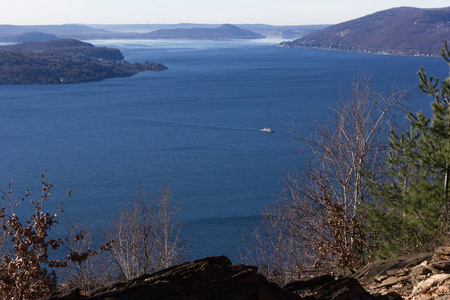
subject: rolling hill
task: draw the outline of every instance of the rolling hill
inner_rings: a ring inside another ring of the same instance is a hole
[[[408,7],[400,7],[382,11],[353,20],[331,26],[290,42],[283,42],[278,46],[289,47],[301,47],[373,53],[385,54],[408,55],[439,55],[444,40],[450,40],[450,7],[435,9],[423,9]]]
[[[215,40],[238,39],[252,39],[268,37],[283,37],[292,39],[304,36],[317,30],[324,28],[329,25],[305,25],[275,26],[263,24],[247,24],[231,25],[183,23],[178,24],[108,24],[78,25],[74,24],[56,25],[0,25],[0,42],[14,43],[28,41],[40,41],[71,38],[80,40],[107,39],[159,39],[163,38],[182,39],[208,39]]]
[[[72,39],[58,39],[60,40],[40,41],[28,41],[23,43],[4,46],[0,46],[0,50],[6,51],[28,53],[39,53],[49,55],[66,55],[75,56],[80,55],[107,60],[122,60],[125,59],[119,49],[102,47],[96,47],[92,44]]]
[[[192,28],[161,29],[145,34],[145,37],[151,39],[215,39],[219,40],[234,39],[259,39],[265,37],[261,35],[248,30],[244,30],[240,28],[229,24],[225,24],[217,28],[204,28],[200,27]]]
[[[0,25],[0,40],[7,42],[23,42],[22,34],[33,33],[47,34],[54,35],[60,38],[69,38],[86,39],[97,38],[103,36],[108,36],[109,32],[105,30],[101,29],[92,28],[84,25],[68,24],[62,25]]]

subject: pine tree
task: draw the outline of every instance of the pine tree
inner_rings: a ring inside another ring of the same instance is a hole
[[[410,113],[406,116],[410,123],[410,129],[399,135],[392,130],[389,139],[389,151],[387,161],[389,168],[389,180],[381,183],[374,184],[372,191],[375,200],[371,203],[368,226],[379,236],[379,256],[386,258],[432,248],[443,234],[447,232],[450,224],[448,217],[449,208],[450,146],[450,77],[440,84],[438,79],[432,77],[428,78],[422,67],[419,72],[419,87],[421,91],[433,97],[431,117],[426,117],[421,111],[416,114]],[[450,64],[450,53],[446,41],[445,47],[442,51],[443,58]]]

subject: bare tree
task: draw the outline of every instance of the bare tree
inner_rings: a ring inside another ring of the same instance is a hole
[[[133,200],[130,205],[121,209],[111,222],[104,232],[106,240],[113,241],[109,254],[111,260],[114,266],[113,274],[117,275],[121,275],[126,279],[131,279],[146,273],[162,269],[170,266],[179,261],[183,252],[183,248],[180,237],[180,224],[178,220],[178,203],[173,200],[173,196],[168,186],[163,186],[159,194],[154,198],[149,195],[143,187],[140,188],[138,195],[133,197]]]
[[[86,223],[79,220],[75,223],[69,221],[65,226],[66,232],[63,246],[70,254],[73,259],[68,263],[66,268],[62,269],[60,272],[62,282],[66,283],[68,288],[79,288],[84,295],[88,295],[94,290],[102,286],[107,283],[103,271],[104,271],[102,259],[102,252],[105,248],[105,244],[100,247],[100,252],[91,250],[94,248],[93,243],[93,230]]]
[[[364,229],[364,211],[360,209],[363,203],[369,199],[369,187],[364,178],[364,174],[368,174],[375,179],[385,176],[386,169],[383,163],[387,148],[387,133],[395,118],[394,112],[398,113],[406,96],[405,92],[391,92],[386,97],[374,91],[368,78],[357,77],[345,93],[341,93],[337,108],[331,110],[331,115],[328,121],[318,122],[308,138],[300,131],[291,129],[293,139],[301,144],[303,153],[301,158],[305,164],[302,170],[296,175],[286,175],[282,185],[282,191],[271,207],[263,211],[263,223],[252,232],[252,240],[246,239],[251,248],[245,257],[252,262],[262,266],[273,280],[282,283],[301,277],[323,272],[334,272],[338,274],[347,271],[352,272],[370,259],[375,246],[371,241],[371,237],[366,235]]]
[[[180,225],[178,221],[179,205],[178,203],[173,201],[173,196],[168,186],[162,186],[159,196],[158,209],[157,227],[156,252],[159,258],[156,262],[155,267],[158,269],[168,268],[178,261],[181,257],[181,252],[183,251],[182,242],[180,236]]]

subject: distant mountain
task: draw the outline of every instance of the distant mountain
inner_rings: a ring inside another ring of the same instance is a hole
[[[250,31],[248,30],[244,30],[236,26],[228,24],[226,24],[216,28],[188,28],[166,29],[161,29],[142,35],[147,38],[152,39],[210,39],[215,40],[238,39],[257,39],[264,38],[264,36]]]
[[[36,41],[41,41],[58,40],[59,38],[58,36],[51,34],[44,33],[38,32],[26,32],[16,37],[15,41],[17,42]]]
[[[263,35],[267,37],[271,36],[274,37],[293,38],[297,38],[302,37],[306,35],[329,26],[330,25],[299,25],[281,26],[277,26],[261,24],[239,24],[235,25],[243,29],[252,31]]]
[[[61,40],[41,41],[30,41],[18,44],[4,46],[0,46],[0,50],[6,51],[26,53],[43,53],[49,55],[61,55],[80,56],[80,55],[93,58],[97,58],[105,60],[122,60],[125,59],[119,49],[103,47],[96,47],[92,44],[83,42],[73,39],[59,39]]]
[[[33,32],[38,32],[48,34],[55,35],[61,38],[72,38],[83,39],[96,38],[109,35],[108,31],[103,29],[88,27],[90,26],[71,24],[66,24],[62,25],[0,25],[0,41],[17,41],[17,37],[26,33]]]
[[[247,30],[266,36],[292,38],[301,37],[324,28],[330,25],[294,25],[278,26],[263,24],[231,24],[242,29]],[[178,24],[90,24],[91,27],[101,29],[107,30],[111,32],[126,34],[141,33],[146,33],[162,29],[199,28],[216,28],[220,26],[219,24],[209,24],[187,23],[182,23]]]
[[[328,27],[291,42],[283,42],[278,46],[291,47],[302,47],[374,53],[406,55],[438,55],[445,39],[450,40],[450,7],[435,9],[423,9],[408,7],[401,7],[382,11],[360,18]]]
[[[62,25],[0,25],[0,41],[7,42],[42,41],[56,39],[56,37],[63,39],[71,38],[84,40],[97,39],[103,40],[108,39],[159,39],[163,38],[184,39],[251,39],[269,37],[299,38],[329,25],[301,25],[277,26],[262,24],[245,24],[231,25],[205,24],[181,23],[179,24],[115,24],[103,25],[99,24],[87,25],[68,24]]]

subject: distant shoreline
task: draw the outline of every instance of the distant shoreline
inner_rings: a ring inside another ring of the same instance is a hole
[[[247,39],[258,39],[270,36],[274,36],[286,39],[293,39],[304,36],[317,30],[327,27],[328,25],[294,25],[278,26],[262,24],[239,24],[235,25],[227,24],[145,24],[137,25],[129,24],[120,25],[116,24],[104,25],[86,25],[67,24],[63,25],[0,25],[0,42],[20,42],[32,40],[41,41],[45,38],[58,38],[62,39],[71,38],[83,40],[137,39],[191,39],[214,40]]]
[[[379,50],[377,51],[366,49],[349,50],[336,48],[329,48],[317,46],[311,46],[291,45],[287,45],[288,42],[282,42],[274,46],[284,48],[290,48],[311,49],[329,51],[336,51],[354,53],[368,54],[379,55],[402,56],[419,57],[439,57],[438,53],[435,55],[427,54],[413,53],[415,54],[403,53],[406,51],[395,51]],[[418,52],[416,51],[409,51],[412,52]]]

